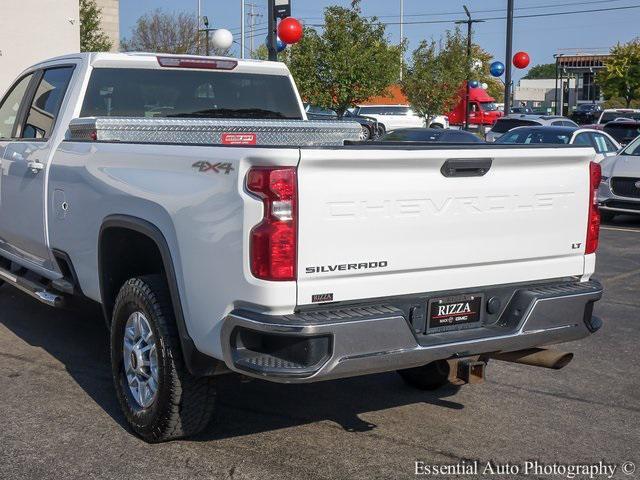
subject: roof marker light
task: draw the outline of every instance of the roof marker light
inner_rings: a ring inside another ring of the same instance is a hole
[[[163,67],[176,68],[210,69],[221,70],[233,70],[238,64],[237,60],[223,59],[201,58],[180,57],[162,56],[157,56],[158,64]]]

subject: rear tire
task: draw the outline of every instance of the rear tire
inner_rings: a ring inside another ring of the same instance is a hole
[[[612,212],[606,211],[602,211],[602,209],[600,212],[600,216],[602,221],[609,222],[613,220],[615,218],[616,214]]]
[[[443,359],[438,361],[432,362],[423,366],[407,369],[397,371],[406,384],[418,389],[432,391],[447,385],[450,383],[448,378],[450,371],[449,363]]]
[[[214,413],[215,401],[214,379],[210,377],[197,378],[189,373],[184,362],[170,296],[165,280],[159,274],[130,279],[124,284],[117,297],[113,312],[111,330],[111,353],[112,373],[119,403],[129,424],[136,434],[148,442],[154,443],[186,437],[198,433],[208,425]]]

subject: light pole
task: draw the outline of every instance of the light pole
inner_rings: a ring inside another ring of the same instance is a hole
[[[241,59],[245,59],[245,0],[240,0],[241,2],[241,36],[240,45],[241,55]]]
[[[468,20],[455,21],[456,24],[467,24],[467,75],[465,99],[464,105],[465,111],[465,117],[464,126],[465,130],[469,130],[469,115],[470,87],[472,63],[472,27],[474,23],[482,23],[484,20],[473,20],[469,11],[466,5],[462,5]]]
[[[201,15],[201,0],[197,0],[197,23],[196,25],[197,29],[196,48],[197,54],[200,54],[200,37]]]
[[[509,114],[511,103],[511,88],[512,78],[511,74],[512,62],[513,17],[514,7],[514,0],[507,0],[507,20],[506,43],[505,68],[505,88],[504,109],[505,115]]]
[[[404,27],[403,23],[404,11],[404,0],[400,0],[400,42],[401,48],[403,42],[404,36]],[[403,53],[402,48],[400,54],[401,55],[400,74],[400,81],[402,81],[403,77],[404,55],[404,51]]]

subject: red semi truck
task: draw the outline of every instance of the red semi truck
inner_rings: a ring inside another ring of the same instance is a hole
[[[493,125],[497,119],[503,116],[503,112],[499,111],[495,102],[495,99],[488,95],[485,89],[479,88],[470,88],[469,93],[469,125],[478,127],[482,125],[489,126]],[[460,88],[459,101],[454,109],[447,114],[450,121],[450,125],[460,126],[464,126],[465,118],[465,111],[464,107],[465,101],[465,85]]]

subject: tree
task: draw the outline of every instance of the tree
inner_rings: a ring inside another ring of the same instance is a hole
[[[122,40],[121,47],[123,51],[137,51],[182,54],[198,54],[198,28],[196,16],[182,12],[166,13],[157,8],[153,13],[148,13],[138,18],[130,38]],[[228,50],[222,50],[211,48],[210,54],[223,56],[228,54]]]
[[[439,114],[452,110],[458,101],[458,94],[461,86],[467,78],[467,66],[466,55],[461,53],[459,49],[452,47],[452,43],[456,41],[455,35],[448,31],[444,47],[440,49],[434,40],[421,42],[417,49],[413,51],[411,64],[404,76],[402,87],[404,92],[416,113],[427,119]]]
[[[80,12],[80,48],[82,52],[91,52],[108,51],[112,48],[113,44],[109,39],[100,26],[101,20],[101,9],[97,5],[95,0],[80,0],[79,4]]]
[[[333,6],[325,8],[324,17],[324,29],[321,35],[312,27],[305,27],[303,39],[297,44],[290,46],[282,57],[289,67],[296,81],[302,97],[309,102],[326,108],[330,108],[341,114],[348,108],[373,96],[384,94],[389,86],[399,78],[403,45],[391,45],[386,37],[384,25],[375,18],[366,18],[361,15],[360,0],[353,0],[350,8]]]
[[[597,74],[596,81],[601,87],[606,98],[612,98],[619,97],[623,99],[627,108],[629,108],[634,100],[640,99],[640,38],[637,38],[625,44],[618,44],[612,48],[610,57],[606,61],[603,69]]]
[[[527,73],[522,79],[551,79],[555,78],[556,74],[556,67],[555,63],[549,63],[547,64],[541,64],[533,66]]]
[[[444,39],[439,42],[433,41],[423,41],[413,53],[411,65],[407,70],[402,86],[403,90],[415,111],[426,119],[436,115],[451,111],[460,100],[468,75],[467,39],[457,27],[454,31],[447,31]],[[472,45],[471,57],[472,61],[471,79],[488,85],[487,93],[499,101],[502,96],[502,83],[490,76],[489,67],[492,56],[477,45]]]

